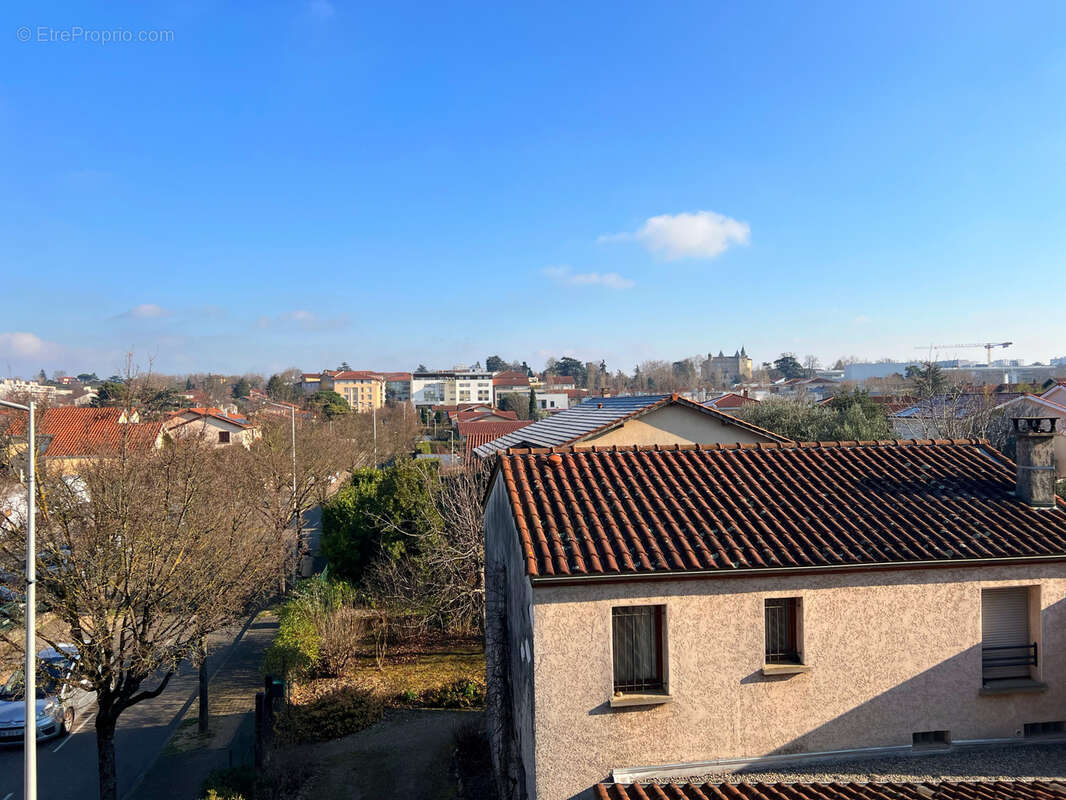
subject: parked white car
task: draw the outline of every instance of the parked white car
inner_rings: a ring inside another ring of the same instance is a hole
[[[73,674],[79,655],[74,644],[60,644],[59,649],[47,648],[38,653],[38,670],[36,682],[37,738],[43,740],[64,735],[72,729],[78,716],[86,712],[95,703],[95,693],[87,690],[75,680]],[[18,743],[23,740],[25,723],[24,674],[21,666],[11,676],[0,691],[0,743]]]

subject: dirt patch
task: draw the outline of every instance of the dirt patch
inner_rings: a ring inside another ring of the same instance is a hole
[[[474,711],[409,710],[388,710],[381,722],[355,734],[329,742],[299,745],[279,750],[277,758],[286,762],[308,764],[311,774],[297,796],[297,800],[365,800],[389,797],[415,797],[427,800],[456,800],[460,797],[456,780],[452,772],[456,735],[464,726],[481,721],[482,713]]]

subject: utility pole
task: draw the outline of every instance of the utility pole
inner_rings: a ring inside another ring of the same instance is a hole
[[[206,734],[208,731],[208,724],[209,720],[208,711],[208,681],[207,658],[207,647],[206,638],[202,638],[200,644],[199,679],[199,708],[198,729],[200,734]]]

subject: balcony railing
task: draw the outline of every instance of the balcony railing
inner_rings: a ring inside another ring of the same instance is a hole
[[[1035,642],[1030,644],[1018,645],[986,646],[982,648],[982,666],[984,670],[1007,667],[1038,666],[1038,646]]]

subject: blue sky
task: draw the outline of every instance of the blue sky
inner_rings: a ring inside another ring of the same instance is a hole
[[[471,363],[493,353],[539,365],[547,355],[569,354],[629,370],[638,361],[745,347],[759,361],[787,350],[820,356],[916,357],[919,344],[1013,340],[1010,356],[1038,360],[1066,354],[1066,318],[1061,312],[1066,254],[1066,5],[981,3],[427,3],[266,2],[256,4],[135,2],[7,4],[0,36],[0,270],[5,301],[0,319],[0,371],[27,374],[42,368],[113,373],[129,348],[160,372],[316,369],[346,361],[361,368],[393,369]],[[85,42],[103,31],[168,31],[166,42]]]

